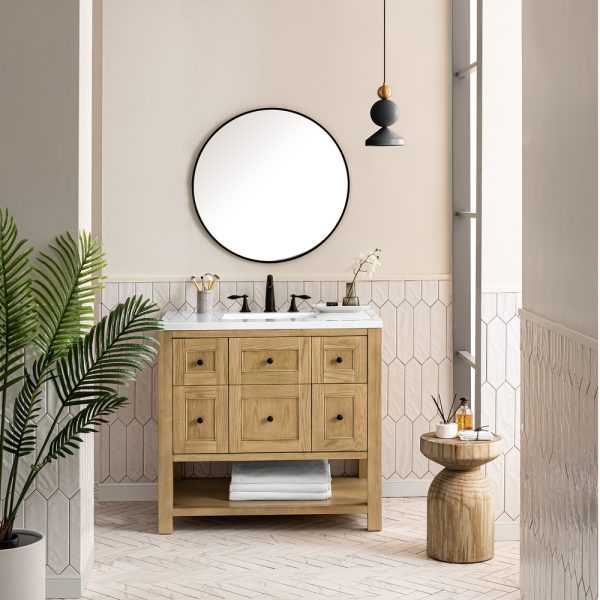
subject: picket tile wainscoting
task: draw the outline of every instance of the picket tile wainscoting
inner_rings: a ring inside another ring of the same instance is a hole
[[[437,419],[430,395],[439,393],[445,399],[452,398],[452,281],[441,280],[419,280],[361,281],[357,283],[357,292],[362,304],[371,303],[384,322],[382,345],[382,456],[383,496],[426,496],[429,484],[441,468],[421,455],[419,445],[420,435],[434,429]],[[158,451],[156,391],[157,370],[156,365],[143,371],[134,384],[122,391],[131,398],[131,403],[119,410],[101,430],[96,441],[96,474],[99,500],[147,500],[156,498],[157,462]],[[504,415],[506,394],[505,379],[493,378],[495,392],[486,396],[482,410],[499,415],[489,425],[507,440],[498,468],[487,470],[494,487],[498,539],[518,539],[518,516],[519,497],[518,458],[518,378]],[[108,282],[102,293],[101,308],[103,314],[129,295],[142,294],[157,303],[162,313],[172,310],[195,312],[196,290],[192,282],[161,282]],[[511,373],[509,384],[513,381],[514,355],[518,366],[518,335],[515,343],[508,333],[514,329],[518,299],[516,293],[489,304],[499,308],[498,325],[492,317],[488,323],[488,359],[512,365],[499,367],[498,373]],[[290,294],[309,294],[312,300],[299,303],[298,310],[309,310],[309,303],[341,299],[345,293],[345,281],[275,281],[275,295],[278,311],[287,310]],[[231,294],[247,294],[251,310],[258,311],[264,307],[265,282],[223,281],[218,286],[216,310],[239,311],[239,302],[226,299]],[[229,463],[188,463],[184,471],[186,477],[222,477],[229,474]],[[357,475],[357,461],[332,461],[332,475]],[[512,296],[514,300],[513,314],[508,318],[506,303],[512,307]]]

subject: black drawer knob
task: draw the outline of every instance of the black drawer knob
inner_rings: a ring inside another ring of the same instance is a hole
[[[336,418],[339,421],[343,420],[343,415],[339,414],[338,414]]]
[[[267,358],[266,362],[269,364],[273,364],[274,361],[273,358],[269,357],[270,358]]]
[[[197,419],[197,423],[200,424],[202,424],[204,421],[202,417],[198,417]]]
[[[343,358],[340,356],[339,355],[336,359],[336,361],[339,365],[340,364],[343,362]]]
[[[202,366],[204,363],[203,359],[198,359],[197,361],[197,365],[200,366]]]
[[[268,416],[267,419],[268,422],[273,422],[274,419],[273,416]]]

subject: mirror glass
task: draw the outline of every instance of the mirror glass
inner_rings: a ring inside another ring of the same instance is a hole
[[[319,124],[304,115],[285,109],[259,109],[236,116],[216,130],[201,149],[196,162],[192,182],[194,203],[201,222],[215,241],[232,253],[250,260],[265,262],[278,262],[296,258],[313,250],[329,237],[343,216],[349,194],[349,177],[345,158],[333,137]]]

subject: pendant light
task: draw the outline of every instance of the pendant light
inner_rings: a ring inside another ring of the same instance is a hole
[[[389,128],[397,121],[399,114],[399,110],[396,104],[390,99],[391,93],[391,89],[386,82],[386,0],[383,0],[383,84],[377,89],[377,94],[380,99],[374,103],[371,108],[370,115],[373,122],[381,128],[365,141],[366,146],[404,146],[404,139]]]

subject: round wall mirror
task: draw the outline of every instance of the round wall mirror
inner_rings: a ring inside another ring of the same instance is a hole
[[[336,141],[324,128],[312,119],[291,110],[277,108],[255,110],[238,115],[224,124],[211,135],[199,153],[193,173],[192,189],[195,208],[202,223],[214,240],[233,254],[250,260],[264,262],[279,262],[293,259],[312,251],[326,240],[335,229],[344,214],[349,194],[349,175],[345,159]]]

